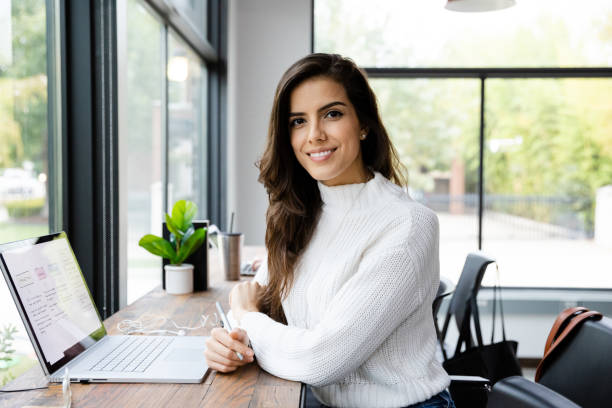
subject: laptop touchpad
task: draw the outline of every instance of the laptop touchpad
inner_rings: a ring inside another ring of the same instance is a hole
[[[165,358],[165,361],[170,362],[187,362],[191,361],[192,362],[200,356],[204,360],[203,349],[179,348],[175,348],[171,350]]]

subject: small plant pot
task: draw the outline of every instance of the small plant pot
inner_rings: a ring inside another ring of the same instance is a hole
[[[176,295],[189,293],[193,292],[193,271],[194,267],[192,264],[182,263],[184,264],[177,265],[169,264],[164,266],[165,272],[166,292],[169,294],[174,294]]]

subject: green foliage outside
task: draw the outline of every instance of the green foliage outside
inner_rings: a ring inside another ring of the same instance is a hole
[[[17,332],[17,328],[11,324],[4,325],[0,332],[0,386],[1,386],[14,379],[34,365],[35,361],[29,357],[16,353],[13,347],[14,336]]]
[[[172,211],[172,215],[166,214],[166,225],[170,233],[170,240],[150,234],[144,236],[139,240],[139,245],[148,251],[153,254],[170,260],[170,264],[179,265],[200,247],[204,244],[206,237],[206,228],[195,229],[192,223],[193,218],[197,211],[197,205],[191,201],[179,200],[174,205]]]
[[[21,167],[22,162],[26,160],[33,162],[35,172],[47,172],[47,118],[46,21],[44,0],[21,0],[11,2],[11,30],[12,34],[11,51],[11,64],[0,66],[0,136],[0,168]]]
[[[12,347],[12,343],[14,339],[13,335],[17,333],[17,328],[11,324],[2,326],[4,327],[0,331],[0,369],[6,369],[10,364],[13,358],[12,357],[15,351]]]
[[[521,144],[494,152],[488,149],[485,158],[486,192],[518,196],[566,197],[569,201],[564,215],[559,211],[547,211],[542,207],[532,206],[513,213],[545,222],[556,223],[560,219],[575,215],[588,233],[593,231],[595,198],[597,188],[612,183],[612,98],[612,79],[587,79],[533,80],[490,80],[487,90],[492,100],[487,105],[485,139],[507,140],[520,138]]]
[[[10,222],[0,223],[0,243],[2,243],[24,239],[40,236],[49,233],[49,227],[47,223],[29,223],[12,221]]]
[[[38,198],[9,201],[4,203],[4,207],[7,209],[9,217],[18,218],[27,217],[36,215],[40,214],[45,204],[46,200],[43,196]]]
[[[13,364],[5,371],[0,370],[0,386],[4,385],[10,381],[19,377],[19,376],[27,371],[38,363],[37,360],[26,355],[20,354],[19,353],[14,355],[13,360]]]

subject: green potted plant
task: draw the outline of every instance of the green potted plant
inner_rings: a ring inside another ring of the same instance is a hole
[[[166,290],[168,294],[181,294],[193,292],[193,264],[182,263],[206,241],[206,228],[195,229],[192,223],[193,218],[197,211],[197,206],[193,201],[180,200],[175,203],[172,210],[172,215],[165,214],[166,225],[170,233],[169,240],[150,234],[143,236],[138,244],[152,254],[168,259],[170,263],[164,267],[166,274]]]

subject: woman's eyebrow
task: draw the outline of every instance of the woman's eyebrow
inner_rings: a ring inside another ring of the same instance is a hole
[[[335,101],[325,105],[318,109],[318,113],[329,108],[335,105],[340,105],[347,106],[346,103],[339,101]],[[302,116],[306,114],[303,112],[293,112],[288,114],[289,117],[298,116]]]

